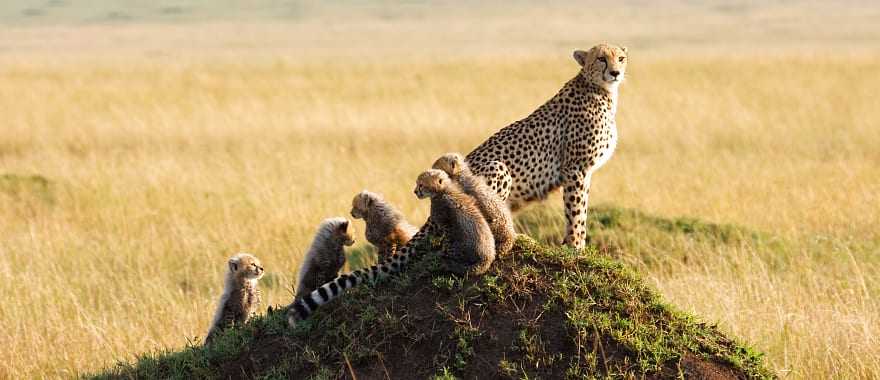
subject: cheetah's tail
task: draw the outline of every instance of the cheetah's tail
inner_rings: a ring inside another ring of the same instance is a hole
[[[413,237],[408,243],[403,246],[394,254],[380,263],[369,268],[357,270],[348,274],[344,274],[339,276],[289,305],[287,312],[288,322],[291,327],[295,326],[298,322],[306,319],[321,306],[339,297],[344,291],[358,286],[364,282],[386,277],[402,271],[407,263],[418,254],[414,246],[434,231],[433,223],[429,220]]]

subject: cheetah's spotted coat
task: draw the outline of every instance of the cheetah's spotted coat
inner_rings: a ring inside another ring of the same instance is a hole
[[[615,120],[619,84],[623,81],[627,64],[625,48],[600,43],[588,51],[575,51],[573,56],[582,68],[575,77],[567,82],[557,94],[527,117],[502,129],[466,156],[466,160],[475,174],[483,176],[490,187],[515,210],[530,202],[545,199],[552,190],[562,187],[566,218],[568,223],[564,242],[576,248],[585,247],[588,198],[592,174],[609,160],[617,145],[617,132]],[[338,277],[290,306],[298,319],[305,319],[321,305],[337,297],[345,290],[368,280],[399,272],[414,255],[413,246],[440,229],[429,219],[416,235],[390,258],[375,266]]]

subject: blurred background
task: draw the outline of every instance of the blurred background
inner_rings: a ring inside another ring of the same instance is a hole
[[[8,53],[39,53],[51,48],[55,56],[134,53],[153,58],[164,54],[193,53],[303,54],[309,57],[347,55],[405,55],[443,53],[445,59],[464,56],[526,56],[553,53],[601,40],[624,43],[641,52],[667,56],[686,54],[776,54],[808,50],[821,54],[831,48],[849,52],[876,49],[878,7],[874,1],[811,2],[805,1],[752,2],[748,1],[681,1],[553,2],[541,5],[523,1],[487,1],[476,4],[453,1],[349,1],[327,2],[295,1],[142,1],[62,0],[28,1],[9,0],[0,5],[0,20],[11,30],[4,30],[3,50]]]
[[[629,47],[628,79],[621,88],[618,122],[620,142],[614,157],[593,179],[592,243],[633,267],[677,307],[699,315],[764,352],[778,373],[785,378],[875,378],[880,376],[880,198],[880,5],[873,1],[774,1],[458,2],[140,1],[8,0],[0,3],[0,276],[0,378],[65,377],[91,372],[148,351],[178,349],[205,336],[221,288],[226,259],[237,251],[254,252],[269,272],[262,282],[266,304],[288,304],[298,265],[320,220],[349,213],[351,197],[364,188],[382,193],[418,225],[426,218],[428,205],[411,196],[415,176],[443,152],[470,150],[501,127],[528,115],[578,72],[570,53],[607,41]],[[518,229],[547,242],[558,242],[564,227],[559,194],[519,214]],[[349,261],[351,268],[373,260],[358,220],[359,238]]]

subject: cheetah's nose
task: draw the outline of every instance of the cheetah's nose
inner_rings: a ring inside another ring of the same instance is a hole
[[[610,71],[609,73],[612,77],[616,77],[615,78],[619,76],[620,72],[616,70],[612,70],[614,71]]]

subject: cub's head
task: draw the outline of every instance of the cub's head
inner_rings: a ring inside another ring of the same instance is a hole
[[[441,170],[451,177],[459,176],[463,170],[467,168],[464,157],[458,153],[447,153],[436,160],[432,166],[433,169]]]
[[[627,48],[613,45],[603,44],[599,44],[587,51],[578,50],[574,52],[574,58],[582,68],[581,72],[583,76],[593,83],[609,90],[615,89],[624,80],[627,62]]]
[[[436,169],[432,169],[422,173],[418,176],[416,186],[414,192],[419,199],[424,199],[443,192],[446,188],[451,180],[447,174],[444,171]]]
[[[238,253],[230,258],[228,262],[229,270],[236,278],[240,278],[244,280],[258,280],[263,276],[264,270],[259,260],[253,255],[246,253]]]
[[[334,218],[329,218],[323,221],[318,231],[329,234],[330,238],[342,245],[349,246],[354,244],[355,240],[353,236],[353,228],[350,221],[348,219],[341,217],[336,217]]]
[[[351,217],[358,219],[362,219],[366,217],[369,211],[377,201],[381,201],[381,195],[365,190],[356,195],[352,201]]]

